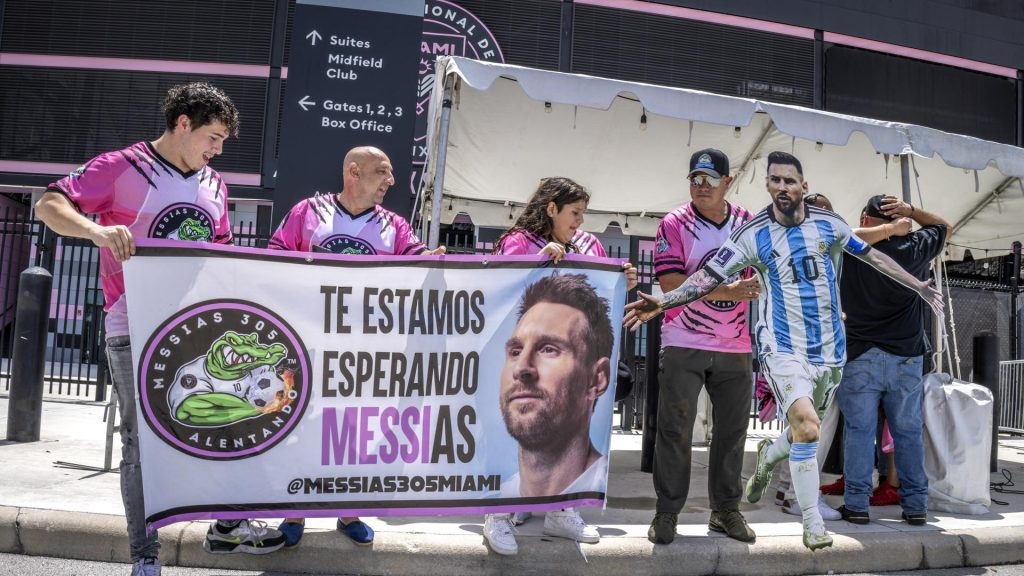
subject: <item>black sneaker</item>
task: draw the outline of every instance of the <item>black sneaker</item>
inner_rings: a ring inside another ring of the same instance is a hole
[[[869,523],[870,518],[868,512],[864,511],[855,511],[849,509],[844,505],[837,508],[841,515],[842,519],[853,524],[865,525]]]
[[[729,537],[742,542],[755,542],[756,535],[749,526],[742,515],[738,510],[725,510],[723,511],[712,511],[708,526],[710,530],[727,534]]]
[[[678,514],[665,512],[657,512],[652,522],[648,532],[648,539],[655,544],[669,544],[674,540],[678,518]]]
[[[926,513],[922,512],[918,513],[909,513],[905,511],[901,514],[903,520],[912,525],[924,525],[927,521],[927,517]]]

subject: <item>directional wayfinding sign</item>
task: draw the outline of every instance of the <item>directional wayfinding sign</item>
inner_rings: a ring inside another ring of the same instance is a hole
[[[412,199],[406,186],[412,170],[412,151],[416,118],[416,93],[425,0],[297,0],[293,22],[274,204],[274,217],[278,222],[296,202],[317,192],[340,191],[342,163],[345,153],[354,146],[371,145],[384,150],[392,160],[396,182],[385,199],[385,207],[407,217],[411,211]]]

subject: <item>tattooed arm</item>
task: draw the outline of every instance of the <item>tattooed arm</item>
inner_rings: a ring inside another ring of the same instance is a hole
[[[703,268],[692,275],[679,287],[659,297],[653,296],[638,292],[639,299],[625,306],[627,313],[623,320],[623,324],[632,331],[636,331],[642,323],[656,317],[667,309],[687,304],[697,300],[713,291],[722,282]]]

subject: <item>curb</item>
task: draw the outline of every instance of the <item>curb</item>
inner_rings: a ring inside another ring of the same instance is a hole
[[[794,536],[764,536],[753,547],[721,536],[679,536],[672,545],[654,546],[646,538],[634,536],[606,536],[599,545],[578,545],[565,539],[519,534],[519,555],[505,558],[488,552],[478,531],[456,536],[423,533],[389,534],[369,548],[361,548],[329,531],[310,531],[299,548],[262,556],[246,555],[212,555],[201,549],[208,522],[190,522],[161,529],[161,560],[167,565],[220,569],[322,573],[413,574],[428,576],[484,576],[510,574],[559,574],[587,576],[619,576],[630,573],[685,575],[714,574],[745,576],[891,571],[991,565],[1024,562],[1024,527],[987,528],[952,532],[924,530],[895,533],[834,534],[834,546],[810,554]],[[128,563],[128,549],[123,516],[0,506],[0,552],[110,562]]]

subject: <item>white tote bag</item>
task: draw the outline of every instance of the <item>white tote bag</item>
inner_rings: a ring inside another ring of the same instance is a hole
[[[925,376],[923,387],[923,440],[925,456],[925,468],[929,483],[929,506],[930,510],[964,514],[986,514],[990,505],[990,462],[992,435],[993,395],[988,389],[980,385],[953,379],[950,375],[932,373]]]

